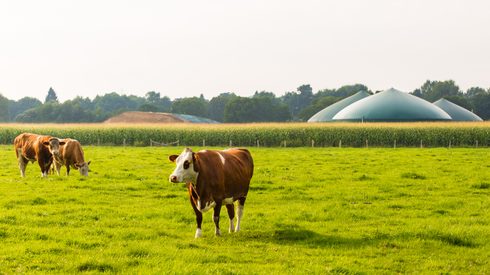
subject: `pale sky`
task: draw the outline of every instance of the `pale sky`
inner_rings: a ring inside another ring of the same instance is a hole
[[[326,88],[337,88],[346,84],[363,83],[373,90],[382,90],[392,87],[408,92],[422,85],[427,79],[436,80],[453,79],[463,90],[475,86],[490,88],[490,1],[484,0],[334,0],[224,0],[126,1],[116,0],[82,1],[60,0],[0,0],[0,93],[11,99],[31,96],[44,100],[49,87],[53,87],[61,101],[73,98],[78,95],[92,97],[111,92],[143,96],[146,92],[154,90],[172,98],[196,96],[202,93],[209,99],[223,92],[232,92],[246,97],[261,89],[272,92],[279,96],[304,84],[310,84],[315,91]]]

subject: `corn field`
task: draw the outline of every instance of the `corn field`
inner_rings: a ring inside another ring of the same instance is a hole
[[[20,133],[27,132],[53,136],[61,138],[70,137],[78,140],[84,145],[146,146],[159,145],[198,146],[226,146],[303,147],[307,146],[324,147],[474,147],[490,147],[490,122],[457,123],[453,122],[435,122],[433,123],[282,123],[236,124],[155,124],[133,125],[111,124],[0,124],[0,144],[12,144],[14,138]]]

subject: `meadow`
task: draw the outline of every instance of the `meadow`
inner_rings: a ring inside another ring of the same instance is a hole
[[[204,215],[203,238],[194,240],[195,220],[184,185],[168,183],[168,176],[174,167],[167,159],[169,154],[180,153],[183,147],[123,147],[85,146],[85,158],[92,161],[90,177],[84,178],[74,171],[70,176],[52,176],[42,180],[37,164],[28,164],[26,178],[20,178],[13,150],[11,145],[0,147],[0,273],[58,273],[91,272],[156,274],[167,273],[222,274],[302,274],[306,273],[357,274],[428,273],[490,274],[490,151],[485,148],[250,148],[256,167],[245,209],[241,232],[216,237],[210,211]],[[228,229],[226,211],[221,212],[221,228]]]

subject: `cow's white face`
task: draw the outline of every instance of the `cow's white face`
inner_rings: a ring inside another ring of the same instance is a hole
[[[88,172],[90,172],[90,170],[89,166],[91,162],[90,160],[87,164],[87,162],[84,162],[80,164],[75,164],[75,167],[79,170],[80,174],[80,175],[84,176],[88,176]]]
[[[44,144],[49,150],[51,154],[58,158],[60,157],[60,153],[59,152],[60,146],[62,146],[66,143],[63,141],[61,141],[57,138],[52,138],[47,142],[43,142],[43,146]]]
[[[176,167],[172,174],[169,177],[169,181],[174,183],[187,182],[191,182],[195,183],[197,178],[198,173],[195,168],[195,163],[196,159],[194,154],[190,148],[186,148],[180,155],[173,155],[169,156],[169,160],[176,163]]]

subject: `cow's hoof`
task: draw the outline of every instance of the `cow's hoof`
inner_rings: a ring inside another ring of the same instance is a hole
[[[195,238],[199,238],[202,237],[202,230],[198,228],[196,231],[195,236]]]
[[[221,236],[221,234],[220,229],[216,229],[215,231],[215,235],[217,236]]]

